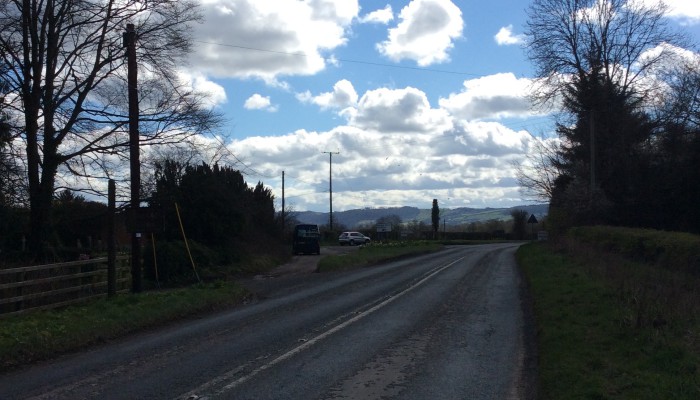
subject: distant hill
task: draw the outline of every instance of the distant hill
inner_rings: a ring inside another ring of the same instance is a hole
[[[422,209],[404,206],[406,207],[374,208],[368,208],[334,212],[335,221],[350,228],[354,228],[366,224],[372,224],[378,219],[385,216],[396,215],[404,222],[416,221],[431,224],[431,209]],[[547,215],[549,206],[545,205],[527,205],[508,208],[467,208],[441,209],[441,218],[445,219],[446,225],[455,225],[492,220],[510,220],[512,209],[522,209],[535,216],[539,219]],[[295,213],[299,222],[323,225],[328,223],[328,213],[305,211]]]

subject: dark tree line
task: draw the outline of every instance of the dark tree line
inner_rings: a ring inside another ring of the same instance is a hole
[[[561,143],[554,153],[541,154],[545,169],[557,175],[526,176],[520,171],[520,183],[551,202],[550,215],[563,226],[582,224],[606,224],[648,227],[700,232],[700,212],[696,211],[700,200],[698,164],[700,159],[700,65],[697,52],[691,57],[681,55],[680,48],[689,47],[683,36],[671,30],[667,24],[665,6],[661,3],[651,6],[628,0],[536,0],[530,5],[528,27],[530,57],[537,67],[541,85],[536,101],[558,102],[565,112],[556,130]]]
[[[156,233],[156,246],[164,249],[161,256],[169,260],[170,264],[157,261],[161,268],[187,270],[188,258],[182,253],[179,260],[171,260],[173,243],[181,243],[183,239],[180,220],[188,241],[192,242],[199,253],[199,260],[212,268],[220,266],[224,269],[252,254],[272,254],[282,241],[282,225],[276,216],[272,191],[259,182],[253,187],[248,185],[239,171],[227,166],[201,164],[197,165],[182,164],[175,161],[167,160],[155,164],[155,188],[149,200],[149,206],[160,211],[162,225]],[[148,261],[151,255],[146,251],[144,255]]]

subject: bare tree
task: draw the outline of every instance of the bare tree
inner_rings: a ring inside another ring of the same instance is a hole
[[[696,55],[693,59],[675,63],[672,69],[664,71],[662,76],[667,88],[659,102],[660,107],[657,111],[657,118],[665,124],[677,124],[691,130],[700,131],[700,55]]]
[[[201,20],[194,0],[152,0],[146,1],[124,0],[4,0],[0,5],[0,79],[6,83],[9,112],[15,116],[13,128],[26,145],[25,153],[31,220],[30,246],[32,250],[39,251],[46,237],[52,199],[57,185],[57,176],[71,175],[83,178],[112,178],[120,163],[128,157],[128,114],[126,62],[122,36],[128,23],[135,24],[139,75],[140,141],[144,146],[167,143],[176,143],[215,127],[220,117],[202,105],[204,98],[178,79],[177,67],[191,48],[190,25]]]
[[[671,45],[685,46],[684,36],[670,30],[665,17],[667,7],[662,1],[654,4],[639,0],[534,0],[527,11],[528,17],[526,33],[528,38],[527,48],[529,58],[534,62],[540,82],[538,101],[552,101],[567,94],[580,81],[592,74],[601,74],[603,81],[615,84],[623,96],[639,102],[646,99],[654,88],[639,83],[654,67],[671,56],[672,50]]]
[[[561,166],[562,162],[559,150],[558,140],[548,139],[550,140],[540,139],[534,141],[534,147],[527,153],[525,162],[514,162],[513,165],[516,169],[516,177],[521,190],[530,200],[547,203],[551,202],[552,197],[554,190],[556,178],[562,174]]]

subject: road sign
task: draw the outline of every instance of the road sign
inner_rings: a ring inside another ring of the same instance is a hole
[[[533,213],[528,220],[527,222],[531,224],[535,224],[539,222]]]
[[[392,224],[388,223],[378,223],[376,226],[376,230],[378,233],[387,232],[391,232],[392,228]]]

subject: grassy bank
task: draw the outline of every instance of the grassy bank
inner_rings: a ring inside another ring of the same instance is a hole
[[[322,258],[318,264],[318,271],[322,272],[342,270],[351,268],[367,266],[381,262],[408,256],[423,254],[436,251],[444,247],[440,243],[425,241],[414,242],[392,242],[383,244],[379,243],[374,243],[368,246],[363,246],[356,251],[340,255],[330,255]]]
[[[540,399],[700,399],[700,324],[697,311],[698,277],[685,271],[667,267],[665,258],[644,258],[635,252],[623,253],[610,246],[610,235],[601,235],[605,243],[595,241],[595,234],[584,233],[589,241],[568,240],[555,247],[551,245],[533,244],[520,247],[518,258],[531,288],[538,329]]]
[[[111,299],[103,299],[77,306],[71,306],[63,309],[42,311],[22,315],[0,318],[0,372],[15,367],[95,344],[104,342],[166,323],[241,303],[249,294],[239,285],[233,282],[218,282],[216,283],[195,285],[191,287],[148,292],[140,294],[123,294]],[[396,243],[391,245],[376,244],[362,248],[346,256],[330,256],[322,259],[323,271],[345,269],[373,264],[385,260],[437,250],[442,245],[434,243],[422,243],[416,244]],[[272,267],[269,259],[263,258],[245,268],[246,272],[268,270]]]
[[[240,303],[247,294],[242,287],[233,283],[214,283],[187,288],[143,293],[119,295],[113,299],[103,299],[80,306],[73,306],[58,310],[41,311],[24,315],[5,317],[0,320],[0,371],[74,350],[93,344],[102,342],[162,324],[166,322],[221,308],[228,305]]]

